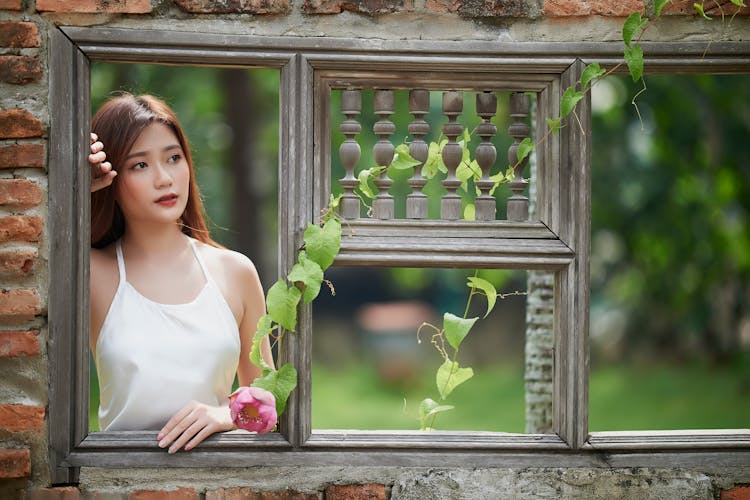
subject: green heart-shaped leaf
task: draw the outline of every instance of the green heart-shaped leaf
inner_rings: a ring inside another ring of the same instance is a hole
[[[444,400],[457,386],[470,379],[473,375],[473,370],[470,368],[461,368],[458,363],[446,359],[438,370],[436,376],[436,384],[442,400]]]

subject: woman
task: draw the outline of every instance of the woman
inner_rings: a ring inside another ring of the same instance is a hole
[[[244,255],[224,249],[212,241],[207,231],[187,139],[173,111],[156,97],[125,94],[106,101],[93,118],[89,161],[92,165],[90,289],[90,341],[100,382],[99,420],[101,430],[158,430],[158,445],[172,453],[180,449],[190,450],[211,434],[233,428],[227,400],[236,372],[241,386],[249,386],[261,371],[248,360],[257,321],[265,312],[264,295],[254,265]],[[260,351],[268,364],[274,363],[267,338]]]

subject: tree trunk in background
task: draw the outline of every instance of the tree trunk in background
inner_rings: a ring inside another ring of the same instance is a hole
[[[553,329],[554,297],[553,292],[554,278],[551,272],[527,271],[525,369],[525,425],[526,433],[553,433],[552,399],[553,395],[553,352],[554,340]],[[529,195],[529,220],[534,220],[536,213],[536,156],[532,153],[529,163],[530,172]],[[531,102],[532,131],[535,125],[536,101]]]
[[[249,71],[244,69],[232,69],[220,72],[220,83],[225,95],[225,113],[227,121],[233,132],[232,140],[229,149],[228,165],[231,188],[231,220],[230,227],[233,239],[232,248],[248,256],[255,264],[264,283],[272,277],[271,270],[264,269],[267,258],[263,243],[268,239],[263,237],[262,207],[264,202],[264,196],[252,181],[256,159],[256,141],[260,134],[260,120],[265,116],[258,96],[252,89]]]

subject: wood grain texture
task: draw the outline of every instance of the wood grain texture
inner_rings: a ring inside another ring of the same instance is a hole
[[[561,153],[560,174],[557,191],[560,222],[559,236],[576,255],[569,266],[556,274],[555,287],[556,292],[554,313],[555,333],[554,387],[553,403],[554,425],[557,432],[572,448],[577,449],[586,442],[588,431],[588,373],[589,269],[590,234],[590,94],[586,94],[577,107],[578,121],[571,115],[567,116],[560,134]],[[561,89],[576,85],[585,67],[584,63],[580,59],[562,74]]]
[[[49,187],[50,275],[48,316],[49,332],[48,348],[49,364],[49,407],[50,473],[53,482],[76,482],[78,470],[66,468],[62,463],[66,455],[81,437],[88,422],[88,310],[89,172],[81,149],[88,146],[88,127],[89,105],[88,82],[88,61],[60,31],[53,31],[50,36],[50,107],[56,111],[50,113],[49,162]]]

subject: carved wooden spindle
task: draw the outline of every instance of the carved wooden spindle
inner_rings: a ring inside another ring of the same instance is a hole
[[[497,155],[496,147],[490,140],[497,132],[496,126],[489,121],[495,115],[497,107],[497,97],[495,93],[489,92],[484,92],[476,95],[476,106],[477,114],[484,120],[477,126],[477,135],[481,137],[482,141],[475,150],[475,158],[482,171],[482,176],[476,183],[481,193],[475,200],[475,220],[496,220],[496,199],[488,193],[494,184],[490,177],[490,172],[495,162]]]
[[[346,174],[339,182],[343,189],[343,194],[341,200],[341,216],[346,219],[354,219],[360,217],[360,199],[353,193],[359,182],[354,175],[354,170],[361,156],[361,149],[354,137],[361,132],[361,124],[354,119],[361,111],[361,94],[359,90],[344,90],[341,95],[340,111],[347,119],[341,123],[340,130],[345,137],[344,142],[340,145],[339,152],[340,158]]]
[[[392,219],[394,215],[394,203],[393,196],[389,194],[388,190],[392,184],[392,180],[387,177],[387,168],[392,162],[395,148],[388,138],[396,129],[395,124],[388,119],[394,113],[394,92],[390,90],[381,90],[375,92],[374,103],[374,112],[381,119],[373,125],[373,132],[381,138],[374,144],[373,153],[374,159],[377,165],[385,167],[380,177],[373,181],[378,190],[378,194],[373,202],[374,217],[380,219]]]
[[[523,178],[523,171],[528,161],[528,157],[519,163],[517,157],[517,153],[519,145],[523,139],[529,136],[530,129],[526,122],[530,108],[530,96],[524,93],[513,93],[510,97],[510,114],[512,121],[508,129],[508,134],[514,138],[514,142],[508,150],[508,160],[510,165],[514,166],[515,179],[509,184],[512,194],[507,203],[507,220],[521,222],[529,220],[529,200],[524,194],[529,182]]]
[[[455,192],[462,182],[456,176],[456,170],[462,159],[462,147],[456,140],[463,131],[463,126],[456,121],[462,111],[463,103],[463,92],[449,91],[443,93],[442,113],[447,116],[449,121],[443,126],[443,134],[448,138],[448,142],[444,147],[442,153],[442,159],[448,171],[447,177],[442,182],[448,193],[441,198],[441,219],[448,220],[459,220],[462,216],[462,208],[461,197]]]
[[[429,133],[430,125],[424,120],[424,116],[429,113],[429,90],[410,90],[409,99],[409,111],[415,117],[408,127],[408,131],[414,138],[409,147],[409,154],[421,163],[415,167],[414,174],[408,181],[413,191],[407,197],[407,218],[414,219],[427,219],[428,207],[428,197],[421,191],[428,181],[421,174],[422,168],[428,157],[429,145],[422,139]]]

